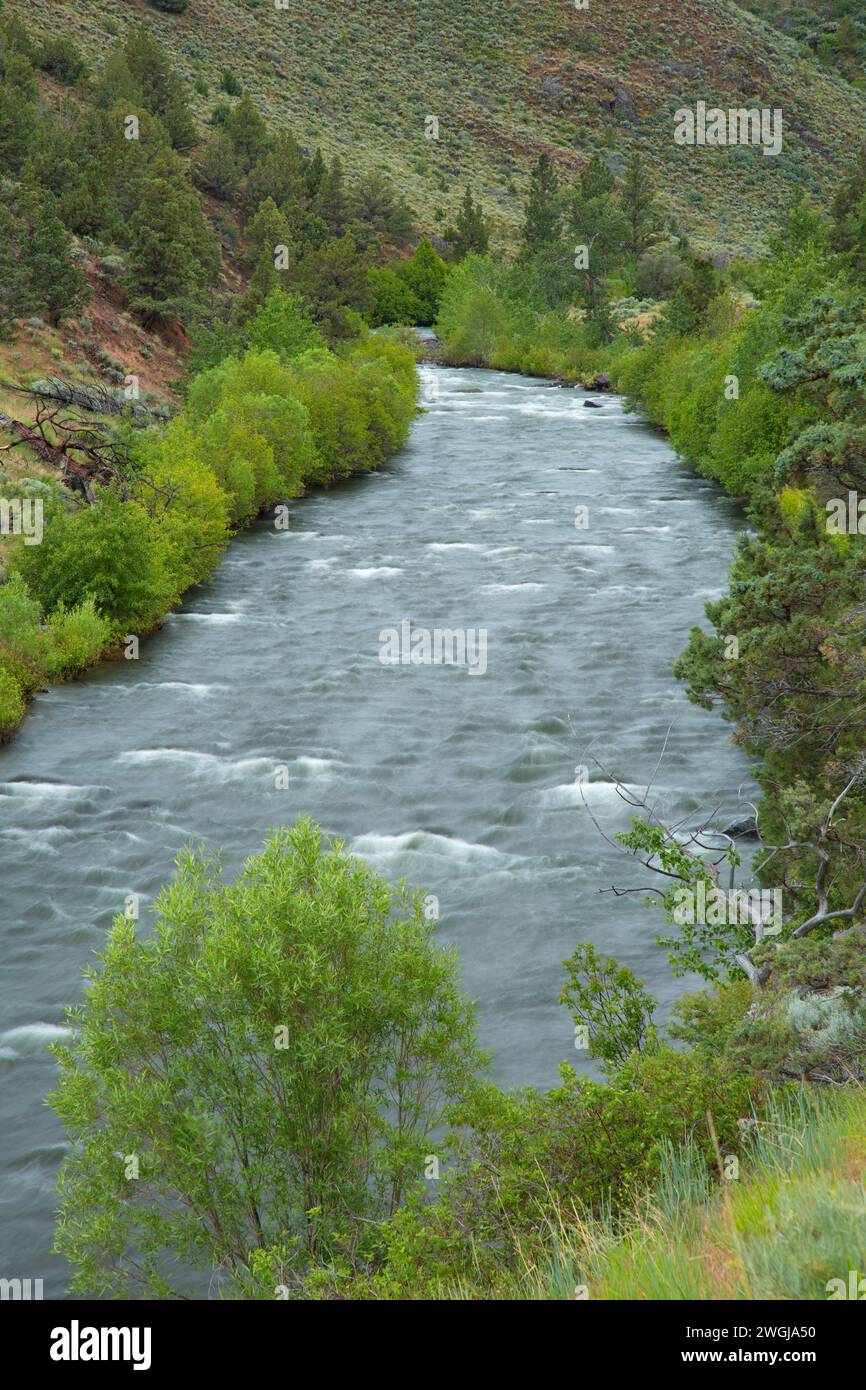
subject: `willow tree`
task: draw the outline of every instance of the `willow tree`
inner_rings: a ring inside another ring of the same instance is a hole
[[[378,1237],[378,1223],[393,1212],[414,1180],[423,1178],[425,1158],[446,1105],[463,1093],[478,1062],[472,1009],[457,990],[455,955],[433,942],[434,924],[417,894],[386,884],[338,844],[328,849],[311,822],[275,832],[232,884],[222,884],[217,860],[188,850],[155,904],[155,925],[147,937],[127,917],[118,917],[82,1005],[72,1013],[73,1042],[56,1050],[63,1076],[51,1102],[67,1126],[72,1149],[61,1171],[57,1247],[73,1264],[75,1293],[167,1298],[191,1292],[194,1268],[220,1272],[235,1292],[276,1250],[284,1278],[301,1277],[310,1263],[340,1258],[358,1267]]]

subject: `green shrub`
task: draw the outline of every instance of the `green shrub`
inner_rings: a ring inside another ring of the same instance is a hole
[[[4,665],[0,663],[0,738],[6,738],[12,733],[24,716],[26,705],[24,694],[15,677]]]
[[[97,662],[113,635],[109,622],[97,612],[93,598],[89,598],[76,607],[68,610],[62,602],[50,615],[44,631],[41,656],[44,673],[49,680],[62,680],[77,674]]]
[[[305,302],[299,295],[286,293],[279,289],[274,289],[258,310],[246,329],[247,346],[262,351],[269,350],[275,352],[282,362],[286,362],[308,350],[325,346],[323,337],[313,322],[310,312]]]
[[[39,602],[31,596],[21,575],[13,572],[7,582],[0,585],[0,664],[13,681],[16,687],[28,694],[40,683],[41,610]],[[20,547],[23,552],[38,551],[40,547]]]
[[[39,67],[67,85],[72,85],[88,73],[87,64],[75,43],[68,36],[58,35],[45,41],[39,54],[38,61]]]
[[[73,1291],[161,1297],[192,1294],[191,1268],[222,1269],[237,1289],[263,1274],[261,1297],[273,1299],[275,1285],[299,1280],[309,1263],[349,1249],[362,1260],[409,1182],[420,1172],[446,1105],[460,1096],[483,1057],[475,1045],[473,1009],[458,992],[456,955],[436,943],[419,896],[385,883],[338,844],[328,848],[309,821],[274,833],[231,885],[222,883],[219,863],[188,850],[180,856],[176,877],[158,896],[152,933],[119,916],[59,1059],[62,1077],[53,1101],[71,1141],[60,1183],[62,1206],[57,1243],[74,1267]],[[123,1156],[135,1152],[143,1181],[127,1182]]]
[[[638,1192],[662,1178],[670,1146],[690,1142],[706,1164],[714,1163],[714,1148],[705,1118],[710,1110],[725,1153],[738,1153],[741,1142],[737,1119],[748,1114],[761,1086],[745,1073],[735,1073],[712,1058],[661,1048],[645,1057],[633,1053],[604,1086],[578,1076],[563,1064],[561,1087],[544,1094],[529,1089],[508,1095],[491,1086],[478,1086],[470,1101],[451,1114],[462,1131],[452,1139],[435,1199],[419,1192],[383,1231],[386,1257],[359,1294],[391,1299],[451,1297],[462,1281],[479,1297],[487,1296],[507,1274],[517,1274],[549,1241],[549,1220],[554,1213],[626,1213]]]
[[[146,631],[159,621],[178,598],[181,590],[171,572],[170,559],[157,525],[138,503],[122,501],[111,489],[101,489],[94,505],[61,515],[47,529],[41,546],[18,548],[13,562],[48,615],[60,606],[75,607],[92,598],[99,612],[121,631]]]
[[[375,297],[374,303],[370,315],[370,322],[375,326],[390,324],[414,324],[420,322],[421,307],[420,302],[401,276],[387,266],[379,267],[374,265],[368,272],[368,281]]]

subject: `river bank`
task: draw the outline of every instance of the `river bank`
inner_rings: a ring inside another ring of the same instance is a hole
[[[25,538],[9,555],[10,575],[0,589],[0,742],[15,733],[35,692],[50,682],[75,677],[101,660],[121,655],[137,661],[141,640],[158,629],[187,592],[212,574],[231,537],[269,510],[276,528],[288,525],[289,502],[311,486],[325,486],[377,467],[406,441],[417,401],[417,375],[410,350],[384,337],[369,335],[345,348],[340,357],[318,346],[283,361],[273,350],[251,350],[202,373],[190,383],[184,408],[168,425],[104,438],[108,471],[86,503],[75,503],[60,481],[41,484],[46,497],[38,497],[39,535],[36,545]],[[272,309],[291,320],[296,312],[277,290]],[[300,330],[315,332],[302,319]]]

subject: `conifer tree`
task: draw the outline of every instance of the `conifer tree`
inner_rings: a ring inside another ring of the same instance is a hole
[[[240,190],[242,178],[242,168],[231,140],[222,132],[216,131],[208,138],[195,166],[195,179],[197,186],[209,192],[222,201],[231,202],[236,198]]]
[[[87,283],[84,274],[70,259],[71,239],[59,217],[55,198],[47,191],[43,196],[26,256],[29,278],[29,288],[33,301],[44,309],[51,324],[57,325],[65,318],[74,316],[87,299]]]
[[[349,201],[345,186],[342,163],[336,154],[321,181],[313,202],[313,210],[325,223],[331,235],[335,237],[341,236],[349,219]]]
[[[483,255],[489,250],[489,229],[480,206],[474,202],[470,188],[467,186],[455,224],[446,231],[446,239],[451,243],[454,259],[460,261],[471,252]]]
[[[219,248],[212,232],[204,218],[198,198],[184,178],[173,176],[169,163],[156,167],[144,181],[138,207],[130,223],[131,247],[127,263],[126,283],[133,308],[147,324],[188,313],[190,299],[197,290],[215,281],[219,268]]]
[[[255,106],[249,94],[245,93],[231,111],[225,123],[226,133],[231,141],[242,170],[247,173],[267,151],[270,143],[267,126]]]
[[[644,161],[639,152],[635,151],[629,159],[620,196],[620,203],[628,224],[629,231],[626,249],[639,257],[654,241],[658,229],[659,221],[652,183]]]
[[[593,155],[584,168],[580,176],[580,194],[585,199],[592,199],[612,195],[614,188],[614,179],[604,162],[598,155]]]
[[[287,219],[269,196],[261,204],[246,228],[247,264],[258,265],[263,251],[267,252],[269,259],[273,262],[277,255],[277,248],[284,246],[291,250],[292,246],[292,233]]]
[[[536,254],[556,240],[560,221],[560,211],[557,197],[558,191],[558,178],[546,152],[540,155],[532,170],[522,235],[524,255]]]
[[[195,145],[198,138],[196,124],[187,102],[183,86],[165,51],[144,25],[137,29],[109,55],[96,95],[98,104],[105,108],[114,107],[118,102],[140,106],[162,123],[174,148],[187,149]]]
[[[321,151],[317,148],[305,171],[304,179],[307,196],[312,199],[317,193],[326,172],[326,166]]]
[[[259,157],[247,176],[244,185],[244,198],[252,207],[257,207],[267,198],[271,198],[278,206],[301,199],[305,195],[304,176],[304,163],[298,143],[290,132],[282,132],[274,140],[272,146]]]
[[[9,337],[11,324],[18,318],[27,314],[31,306],[27,269],[21,258],[21,250],[26,238],[26,232],[21,222],[16,218],[5,204],[0,203],[0,340]]]
[[[356,218],[372,227],[397,243],[403,244],[411,238],[414,224],[412,213],[386,177],[380,171],[374,171],[360,179],[353,190],[352,205]]]
[[[359,330],[359,316],[370,312],[373,302],[373,294],[367,276],[370,260],[358,254],[352,236],[347,233],[342,238],[329,240],[321,248],[306,255],[299,266],[296,283],[298,288],[310,304],[314,318],[330,340],[350,337]]]
[[[26,158],[38,116],[36,102],[37,89],[32,65],[24,55],[16,51],[0,48],[0,167],[7,173],[17,173]]]

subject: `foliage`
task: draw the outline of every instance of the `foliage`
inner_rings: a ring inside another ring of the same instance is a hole
[[[462,261],[468,254],[486,255],[489,247],[489,227],[480,205],[474,201],[471,190],[467,185],[454,225],[445,232],[446,240],[450,242],[453,258],[457,261]]]
[[[82,1007],[72,1015],[76,1040],[57,1051],[63,1078],[52,1099],[74,1146],[63,1167],[58,1247],[74,1265],[74,1291],[163,1297],[185,1292],[186,1277],[177,1262],[245,1279],[253,1252],[286,1248],[287,1276],[298,1279],[310,1260],[337,1252],[357,1260],[376,1238],[376,1224],[395,1207],[405,1186],[419,1173],[444,1106],[461,1095],[478,1061],[472,1012],[457,990],[455,956],[433,943],[420,899],[388,885],[337,844],[327,850],[313,824],[304,822],[270,836],[261,854],[247,862],[235,884],[222,885],[217,862],[191,850],[180,855],[176,876],[156,900],[154,931],[141,941],[132,922],[118,917]]]
[[[14,676],[4,665],[0,664],[0,738],[7,738],[17,727],[23,718],[26,706],[22,690]]]
[[[130,223],[131,243],[125,279],[132,306],[146,321],[164,320],[185,313],[190,299],[196,292],[215,281],[219,265],[218,248],[212,232],[203,217],[197,197],[185,182],[175,179],[165,169],[144,180],[138,207]]]
[[[632,1051],[641,1052],[652,1049],[656,1040],[652,1019],[655,1003],[638,978],[628,969],[612,958],[599,956],[591,943],[581,943],[566,962],[567,978],[558,1001],[567,1005],[576,1026],[586,1029],[589,1052],[607,1065],[623,1062]]]
[[[44,633],[41,655],[42,667],[48,679],[54,681],[63,680],[78,674],[99,660],[112,638],[111,624],[96,610],[94,599],[90,597],[77,606],[69,609],[61,602],[49,616]]]
[[[56,516],[39,546],[21,546],[14,554],[14,563],[27,584],[29,590],[49,615],[62,604],[75,607],[91,598],[100,612],[119,631],[144,632],[153,626],[177,600],[180,590],[169,574],[167,552],[156,525],[138,503],[122,501],[111,489],[101,490],[94,505]]]
[[[247,325],[245,336],[247,346],[263,351],[269,350],[275,352],[282,362],[287,362],[308,350],[325,347],[324,339],[314,323],[306,301],[298,295],[288,294],[279,289],[274,289]]]
[[[66,35],[55,35],[47,40],[42,46],[38,56],[38,64],[40,69],[48,73],[67,85],[72,85],[88,74],[87,63],[74,41]]]
[[[75,316],[89,296],[85,275],[70,259],[71,240],[60,219],[55,201],[50,193],[45,193],[35,223],[27,254],[30,294],[34,302],[44,309],[51,324],[57,325],[65,318]]]

